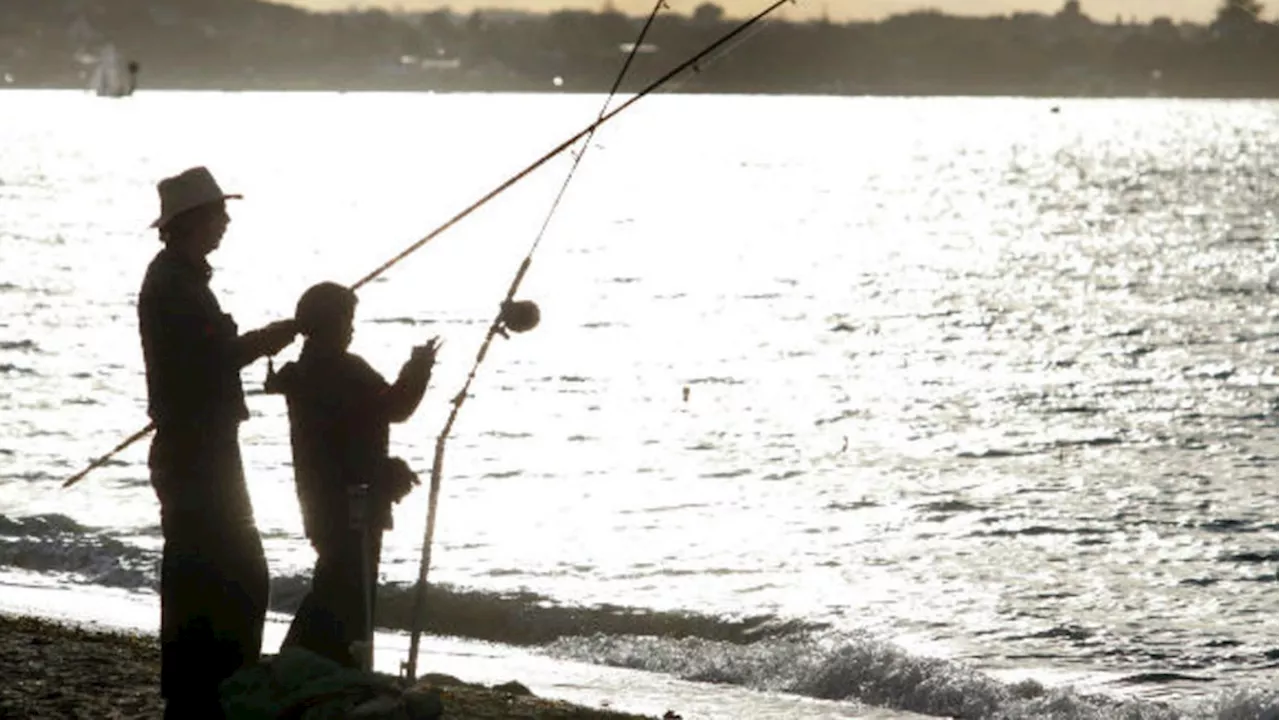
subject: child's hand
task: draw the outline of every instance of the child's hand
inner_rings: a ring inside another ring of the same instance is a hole
[[[434,365],[436,361],[436,355],[443,343],[438,336],[433,337],[424,345],[415,346],[412,351],[411,360],[416,363],[423,363],[427,369],[431,369]]]

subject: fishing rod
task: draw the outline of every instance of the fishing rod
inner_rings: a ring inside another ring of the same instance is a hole
[[[558,145],[525,168],[513,175],[476,201],[354,283],[349,289],[353,291],[373,280],[521,180],[644,97],[650,94],[684,71],[695,67],[704,59],[783,5],[796,0],[775,0],[772,4],[699,52],[652,82],[613,110],[601,116],[593,123]],[[137,431],[121,442],[109,452],[94,460],[85,468],[62,483],[63,489],[74,485],[95,469],[107,463],[110,459],[150,433],[155,429],[155,422],[150,422],[147,426]]]
[[[592,138],[644,41],[657,15],[666,5],[665,0],[657,0],[641,29],[612,85],[596,119],[596,124],[584,138],[582,149],[578,152],[532,244],[510,285],[500,308],[477,352],[476,358],[460,390],[452,400],[452,408],[436,441],[429,489],[428,510],[418,576],[415,585],[409,654],[403,665],[406,676],[411,683],[415,678],[426,603],[427,583],[442,474],[445,444],[482,362],[493,340],[509,322],[505,314],[531,264],[533,253],[540,243],[582,159],[590,147]],[[526,318],[526,330],[532,328],[533,317]]]
[[[514,297],[531,265],[532,259],[596,131],[604,122],[687,69],[700,73],[699,63],[785,4],[796,0],[778,0],[651,84],[610,113],[608,109],[659,11],[666,6],[665,0],[657,0],[603,104],[595,122],[566,143],[571,144],[585,137],[583,148],[578,152],[528,252],[522,261],[478,350],[476,357],[459,393],[451,400],[452,408],[436,441],[430,481],[427,518],[418,576],[415,584],[409,657],[400,665],[408,681],[415,681],[426,601],[427,585],[446,443],[462,406],[468,396],[470,387],[495,337],[501,335],[505,337],[508,325],[517,332],[525,332],[537,324],[539,315],[534,304],[524,303],[523,315],[513,320],[512,310],[522,305],[514,302]]]
[[[518,332],[527,331],[537,324],[537,311],[525,316],[522,325],[516,326],[508,314],[518,287],[531,262],[533,252],[541,241],[578,167],[589,148],[599,122],[606,112],[635,58],[659,12],[668,7],[665,0],[656,0],[611,87],[596,118],[596,124],[585,137],[557,194],[554,199],[534,241],[507,292],[498,315],[492,322],[462,388],[452,401],[452,409],[436,441],[429,490],[428,510],[418,576],[415,586],[411,617],[411,636],[408,658],[401,666],[410,684],[416,679],[418,655],[426,606],[427,577],[430,565],[444,455],[445,444],[480,366],[495,336],[504,333],[507,326]],[[372,631],[372,621],[366,626]]]

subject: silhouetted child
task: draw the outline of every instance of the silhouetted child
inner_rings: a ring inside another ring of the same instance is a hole
[[[306,339],[299,359],[268,375],[266,392],[283,394],[287,401],[296,487],[301,506],[305,531],[317,554],[311,588],[297,612],[283,645],[296,645],[353,668],[368,663],[367,647],[352,644],[370,642],[382,533],[391,527],[391,510],[419,481],[403,460],[389,456],[389,425],[410,418],[424,396],[439,345],[437,337],[414,349],[394,384],[390,384],[361,357],[348,351],[357,299],[351,290],[328,281],[309,288],[298,301],[295,318],[299,331]]]

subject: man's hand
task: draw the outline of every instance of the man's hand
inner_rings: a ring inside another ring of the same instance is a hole
[[[267,355],[275,355],[292,343],[298,333],[297,322],[291,319],[271,322],[259,330],[261,344],[260,349]]]
[[[234,357],[238,367],[242,368],[261,357],[275,355],[289,345],[298,333],[296,321],[292,320],[284,320],[271,323],[261,328],[245,333],[236,339],[234,345]]]

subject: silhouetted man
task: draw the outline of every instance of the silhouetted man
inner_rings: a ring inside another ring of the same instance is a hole
[[[373,626],[373,613],[383,530],[391,528],[392,505],[402,499],[419,480],[403,461],[389,456],[389,424],[407,420],[417,408],[425,392],[435,360],[438,338],[415,348],[392,385],[359,356],[347,351],[352,338],[356,295],[346,287],[323,282],[308,289],[299,300],[294,318],[306,340],[299,358],[268,378],[267,391],[284,394],[288,406],[295,477],[306,533],[317,554],[311,589],[299,607],[283,645],[296,645],[350,667],[367,667]]]
[[[164,245],[147,269],[137,304],[148,391],[148,412],[156,428],[149,459],[152,484],[159,501],[164,544],[161,572],[161,692],[166,701],[165,718],[222,718],[218,684],[243,666],[259,660],[268,593],[267,567],[246,486],[238,441],[238,425],[248,417],[239,374],[242,366],[286,347],[296,335],[293,321],[281,321],[241,335],[232,317],[223,313],[209,285],[212,271],[205,258],[218,247],[229,223],[225,201],[240,196],[225,194],[205,167],[196,167],[158,183],[161,216],[153,223]]]

